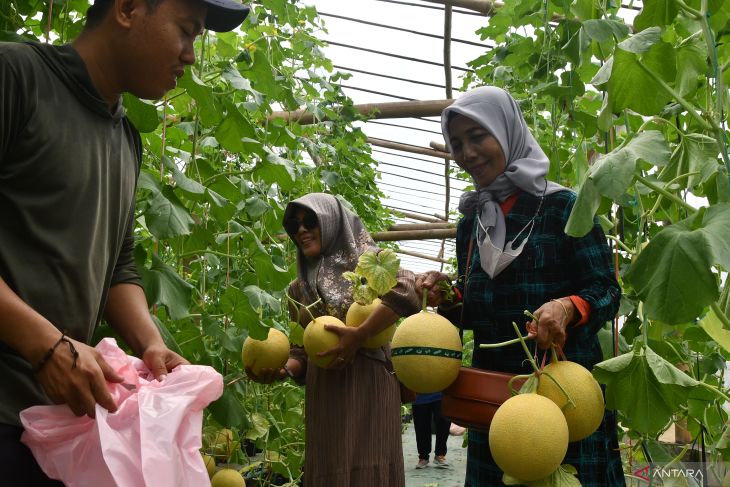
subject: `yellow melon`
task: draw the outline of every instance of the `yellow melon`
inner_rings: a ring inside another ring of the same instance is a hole
[[[227,428],[223,428],[216,433],[214,439],[209,443],[210,451],[214,456],[227,460],[230,456],[233,450],[234,442],[234,432]]]
[[[458,330],[452,323],[445,318],[432,312],[423,311],[405,319],[397,328],[392,340],[392,360],[396,375],[405,386],[417,393],[429,393],[441,391],[447,387],[456,379],[461,363],[462,345]]]
[[[266,340],[257,340],[247,336],[242,348],[242,359],[245,367],[250,367],[257,376],[261,369],[269,368],[274,369],[281,369],[286,363],[289,356],[290,347],[288,337],[282,332],[277,329],[270,328]]]
[[[308,324],[304,331],[303,342],[309,361],[320,367],[324,368],[328,367],[334,358],[334,355],[323,357],[317,356],[317,353],[326,351],[336,346],[339,342],[339,335],[325,329],[325,325],[347,326],[342,321],[335,317],[325,315],[316,318]]]
[[[496,411],[489,429],[489,446],[495,463],[507,474],[522,482],[531,482],[545,478],[558,469],[567,452],[569,431],[568,426],[562,413],[554,402],[539,394],[529,393],[514,396],[503,403]]]
[[[599,384],[586,368],[574,362],[566,361],[552,362],[544,368],[544,372],[548,373],[557,380],[574,401],[574,406],[568,405],[567,398],[554,381],[545,375],[541,375],[536,393],[553,400],[564,413],[569,429],[569,442],[578,441],[590,436],[599,426],[604,416],[604,398]]]
[[[211,479],[211,487],[245,487],[246,483],[241,474],[236,470],[228,468],[225,468],[218,471]]]
[[[355,302],[350,306],[346,315],[345,324],[351,327],[358,327],[365,321],[377,306],[381,304],[381,300],[377,297],[370,305],[361,305]],[[379,348],[391,341],[397,326],[393,324],[375,335],[367,339],[362,345],[366,348]]]
[[[216,467],[216,463],[214,457],[211,456],[206,454],[202,454],[202,457],[208,473],[209,477],[213,478],[212,477],[215,473],[217,469]]]

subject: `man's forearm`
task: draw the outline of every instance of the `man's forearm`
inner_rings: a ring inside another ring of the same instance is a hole
[[[59,339],[60,331],[49,321],[37,312],[21,299],[7,284],[4,280],[0,277],[0,340],[16,351],[31,364],[35,365],[52,345]]]
[[[155,344],[164,344],[160,334],[150,315],[143,289],[135,284],[126,284],[122,283],[111,287],[109,293],[104,314],[106,320],[132,349],[137,356],[141,357],[149,346]]]

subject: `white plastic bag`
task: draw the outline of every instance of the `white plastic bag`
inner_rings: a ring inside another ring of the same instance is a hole
[[[203,409],[223,393],[223,377],[210,366],[178,365],[161,383],[156,380],[141,360],[125,354],[117,345],[115,339],[105,338],[96,348],[115,371],[124,377],[125,383],[136,386],[131,391],[120,384],[108,384],[110,392],[118,405],[118,410],[113,414],[97,404],[95,420],[86,416],[76,417],[67,405],[35,406],[21,412],[20,417],[25,430],[21,439],[32,451],[41,468],[49,477],[60,480],[68,487],[199,487],[211,484],[200,453]]]

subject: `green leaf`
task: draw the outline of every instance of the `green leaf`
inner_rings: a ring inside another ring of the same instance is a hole
[[[248,423],[246,410],[241,407],[241,403],[234,391],[227,387],[220,398],[209,405],[207,409],[218,423],[229,426],[233,428],[240,428],[245,427]]]
[[[233,104],[228,104],[227,109],[227,115],[220,124],[216,130],[215,135],[222,147],[231,152],[237,153],[244,152],[245,149],[243,139],[255,137],[255,130],[251,124],[239,111]]]
[[[720,151],[716,139],[699,133],[692,133],[682,136],[673,153],[669,165],[660,173],[660,179],[664,181],[669,181],[673,180],[679,176],[694,172],[698,173],[687,178],[685,183],[687,187],[694,187],[703,182],[703,174],[708,166],[714,168],[717,164],[717,155]],[[680,179],[679,184],[683,184]]]
[[[196,105],[200,111],[201,120],[207,125],[216,125],[221,121],[222,115],[222,111],[214,95],[212,88],[199,79],[191,69],[187,68],[184,75],[178,81],[178,86],[185,89],[190,96],[196,101]]]
[[[362,275],[367,281],[368,286],[372,288],[378,295],[384,295],[397,284],[397,275],[400,265],[400,261],[395,252],[389,249],[384,249],[379,252],[369,251],[363,253],[359,258],[355,273]]]
[[[573,237],[581,237],[587,234],[592,229],[594,222],[593,218],[601,202],[601,196],[596,187],[595,182],[589,177],[586,178],[579,190],[577,198],[566,225],[565,230],[566,234]]]
[[[271,423],[267,420],[265,416],[257,412],[252,412],[249,417],[250,423],[248,429],[244,433],[244,437],[250,440],[255,440],[259,438],[263,438],[268,433]]]
[[[180,277],[174,270],[153,254],[151,268],[142,267],[138,269],[142,278],[147,299],[149,305],[162,305],[166,307],[171,318],[175,320],[181,319],[188,315],[188,311],[191,301],[193,287]]]
[[[253,83],[254,88],[258,91],[263,93],[272,98],[276,99],[280,90],[279,85],[274,76],[274,70],[264,50],[256,50],[253,54],[253,64],[248,77]]]
[[[149,231],[159,239],[165,239],[190,234],[193,226],[194,222],[188,211],[169,187],[165,187],[162,192],[154,192],[147,209],[144,214]]]
[[[730,268],[730,240],[725,237],[730,234],[730,204],[722,203],[711,207],[704,213],[686,219],[665,228],[656,235],[639,255],[625,275],[625,279],[644,302],[644,311],[648,317],[670,324],[686,323],[692,321],[702,314],[703,308],[717,300],[719,294],[717,280],[712,270],[712,265],[720,265],[726,269]]]
[[[693,36],[682,42],[677,49],[677,77],[675,84],[679,95],[684,96],[692,92],[698,87],[708,68],[706,61],[707,57],[707,47],[700,36]]]
[[[248,330],[250,336],[255,339],[264,340],[268,335],[268,327],[264,326],[258,313],[251,305],[247,296],[243,291],[233,286],[229,286],[224,292],[220,299],[220,305],[223,312],[230,316],[232,321],[239,329]]]
[[[624,23],[613,20],[601,19],[589,19],[583,22],[583,28],[586,34],[593,40],[600,42],[605,42],[614,39],[624,39],[629,33],[629,27]]]
[[[627,108],[643,115],[651,115],[658,114],[671,99],[671,94],[657,86],[656,80],[649,75],[639,64],[639,59],[636,54],[625,50],[617,49],[614,55],[614,61],[608,87],[613,113],[618,112]],[[673,81],[675,71],[674,62],[675,54],[672,47],[666,43],[660,42],[655,45],[646,53],[642,59],[644,66],[666,81]]]
[[[265,160],[258,163],[254,171],[255,175],[270,184],[277,184],[282,190],[287,191],[293,188],[296,176],[293,163],[289,160],[272,153],[270,153]]]
[[[244,293],[248,299],[250,306],[260,315],[266,316],[277,315],[281,312],[281,303],[267,292],[259,287],[254,285],[249,285],[244,288]]]
[[[638,16],[634,19],[634,27],[636,31],[643,31],[653,26],[662,27],[672,24],[677,15],[679,8],[678,3],[674,1],[660,0],[644,0],[642,9]]]
[[[174,162],[168,156],[163,156],[163,160],[164,166],[172,172],[173,178],[179,188],[189,194],[198,195],[205,193],[206,189],[203,185],[189,178],[183,173],[180,170]]]
[[[633,179],[637,160],[635,155],[631,151],[624,149],[617,150],[619,151],[612,152],[601,158],[589,169],[589,178],[594,182],[597,192],[605,196],[615,200],[620,198],[626,191]]]
[[[159,124],[160,118],[157,112],[157,108],[154,104],[144,101],[129,93],[123,93],[123,104],[127,116],[139,132],[144,133],[153,132]]]
[[[620,410],[624,415],[625,424],[639,432],[651,435],[657,434],[672,419],[672,415],[684,404],[691,393],[703,395],[698,382],[677,368],[640,342],[636,342],[634,349],[630,352],[597,364],[593,370],[593,374],[598,381],[606,385],[606,408]]]
[[[723,348],[726,352],[730,352],[730,330],[724,327],[722,322],[711,308],[710,311],[700,320],[699,325],[705,332]]]
[[[648,130],[640,133],[634,138],[629,141],[625,148],[633,154],[637,159],[641,159],[656,166],[665,166],[669,161],[671,152],[669,145],[661,132],[654,130]]]
[[[653,27],[642,31],[619,43],[617,47],[621,50],[635,54],[641,54],[647,51],[661,39],[661,29],[657,27]]]

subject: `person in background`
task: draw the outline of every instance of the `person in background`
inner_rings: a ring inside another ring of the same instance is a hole
[[[361,348],[362,343],[394,323],[402,316],[407,316],[419,312],[421,303],[415,291],[415,274],[402,269],[398,273],[398,284],[381,298],[382,302],[359,327],[340,327],[329,325],[324,327],[340,336],[339,344],[322,355],[334,357],[329,368],[321,368],[309,363],[303,348],[294,347],[285,367],[279,370],[265,369],[255,376],[249,368],[246,373],[254,380],[265,383],[290,377],[306,385],[305,406],[305,448],[304,485],[335,487],[402,487],[405,483],[401,435],[400,388],[390,363],[388,346],[377,349]],[[334,316],[344,322],[347,311],[353,301],[351,283],[341,275],[346,271],[354,271],[361,253],[378,249],[359,218],[344,207],[336,197],[323,193],[312,193],[290,202],[284,213],[284,228],[297,247],[297,279],[289,286],[288,295],[300,305],[289,306],[291,319],[306,327],[312,316]]]
[[[21,441],[20,410],[39,404],[67,404],[74,414],[94,417],[97,405],[114,412],[117,408],[105,383],[123,381],[88,343],[103,317],[160,380],[175,367],[188,361],[167,348],[150,315],[134,262],[135,187],[142,156],[141,138],[126,116],[120,99],[124,91],[142,98],[158,99],[175,86],[186,66],[195,63],[193,43],[204,27],[223,31],[233,29],[243,21],[249,8],[231,0],[96,0],[88,12],[85,28],[72,44],[60,46],[31,43],[0,43],[0,480],[1,485],[16,487],[60,486],[43,473],[29,450]]]
[[[479,87],[461,96],[442,112],[442,131],[448,148],[459,166],[472,177],[476,190],[464,193],[458,206],[463,216],[457,226],[456,247],[459,278],[455,286],[462,305],[444,313],[462,329],[473,329],[475,346],[472,367],[520,374],[532,372],[525,363],[525,355],[519,344],[487,350],[477,347],[482,343],[496,343],[516,338],[512,322],[525,324],[524,310],[531,311],[537,319],[527,325],[540,350],[555,344],[562,348],[567,358],[590,369],[603,358],[596,333],[617,313],[621,294],[605,236],[597,221],[589,233],[579,238],[567,236],[564,229],[576,199],[574,192],[546,179],[550,162],[530,131],[516,102],[506,91],[495,87]],[[564,463],[577,467],[578,478],[584,487],[625,486],[617,436],[616,414],[607,410],[602,423],[595,433],[582,441],[570,443]],[[502,485],[502,473],[491,457],[486,434],[469,430],[466,487]],[[429,289],[429,304],[437,306],[443,303],[437,282],[449,279],[442,273],[431,271],[417,277],[417,287]]]
[[[441,415],[441,404],[442,394],[439,392],[427,394],[417,394],[412,406],[414,427],[419,459],[415,469],[425,469],[429,464],[429,458],[431,451],[431,435],[435,433],[434,466],[438,468],[445,468],[449,467],[446,457],[447,451],[447,444],[451,423],[448,419]],[[432,422],[436,431],[432,433]]]

